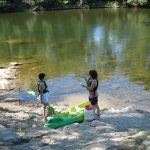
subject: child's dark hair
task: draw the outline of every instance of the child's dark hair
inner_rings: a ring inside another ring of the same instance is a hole
[[[42,80],[43,80],[46,75],[45,73],[40,73],[39,75],[39,79]]]
[[[98,76],[98,74],[96,70],[91,70],[89,71],[89,75],[90,75],[92,79],[96,79]]]

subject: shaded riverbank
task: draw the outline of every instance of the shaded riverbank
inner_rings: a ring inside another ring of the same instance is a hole
[[[134,1],[130,0],[131,1],[125,0],[113,0],[97,1],[99,2],[93,1],[94,2],[90,1],[69,1],[55,1],[53,2],[41,0],[40,2],[37,2],[33,0],[29,1],[28,0],[22,1],[8,1],[7,3],[7,0],[3,2],[0,2],[0,12],[15,12],[31,10],[32,11],[39,11],[56,10],[60,10],[77,9],[81,9],[98,8],[124,8],[135,7],[139,7],[150,8],[150,4],[149,0]]]
[[[79,124],[74,124],[63,127],[56,130],[48,128],[43,128],[43,123],[41,115],[41,108],[36,104],[24,102],[11,98],[4,99],[0,101],[0,147],[3,149],[12,150],[16,150],[23,149],[21,150],[45,149],[62,150],[60,149],[71,150],[84,150],[88,149],[89,150],[98,149],[107,150],[114,149],[118,150],[122,149],[131,150],[148,150],[150,147],[149,142],[150,144],[150,112],[138,108],[138,104],[136,108],[131,106],[127,107],[120,107],[120,104],[118,104],[119,109],[115,108],[114,106],[109,103],[105,102],[105,107],[101,106],[101,117],[100,121],[86,122]],[[62,103],[61,105],[57,104],[53,104],[58,112],[68,108],[69,107]],[[100,100],[103,101],[103,95]],[[107,106],[111,107],[108,110]]]

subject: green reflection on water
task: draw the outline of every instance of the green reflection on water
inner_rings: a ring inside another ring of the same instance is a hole
[[[150,10],[146,9],[97,9],[95,10],[78,10],[50,12],[30,13],[24,13],[2,14],[0,16],[0,63],[3,64],[13,61],[18,61],[24,63],[19,71],[22,87],[27,86],[32,86],[39,72],[46,72],[49,78],[58,77],[70,74],[71,73],[79,75],[81,73],[86,73],[88,69],[95,68],[98,70],[101,79],[107,78],[115,74],[127,74],[131,80],[141,82],[139,83],[144,83],[146,89],[150,89],[150,27],[142,23],[150,18]]]

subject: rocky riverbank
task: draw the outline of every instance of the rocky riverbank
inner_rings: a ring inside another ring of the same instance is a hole
[[[150,105],[149,101],[150,99],[150,92],[145,90],[143,86],[132,83],[126,76],[114,76],[109,79],[101,81],[98,91],[100,93],[99,100],[101,111],[101,117],[99,121],[96,120],[92,122],[84,122],[80,124],[74,124],[63,127],[56,130],[43,127],[44,123],[42,120],[41,111],[41,106],[35,101],[32,103],[27,102],[28,100],[23,101],[18,97],[17,99],[14,95],[10,95],[9,89],[5,88],[6,93],[0,96],[0,148],[3,150],[41,150],[45,150],[49,149],[56,150],[101,150],[150,150],[150,113],[149,109]],[[57,88],[50,92],[51,99],[50,100],[50,104],[54,106],[58,112],[71,107],[74,105],[79,104],[87,100],[87,93],[78,85],[78,81],[72,75],[70,81],[72,81],[70,85],[59,84],[66,79],[60,80],[54,80],[48,84],[52,84],[59,85],[59,89],[62,93],[58,92]],[[11,84],[6,84],[8,88],[11,87],[18,77],[17,74],[20,63],[11,63],[9,67],[4,67],[0,69],[2,77],[0,81],[2,86],[2,81],[11,81]],[[68,92],[68,87],[75,87],[70,94]],[[66,90],[62,91],[66,85]],[[77,91],[74,89],[78,88]]]
[[[41,112],[39,105],[35,104],[27,103],[14,99],[8,98],[0,101],[0,145],[1,149],[13,150],[38,150],[44,150],[48,149],[57,150],[76,150],[80,149],[97,150],[106,150],[110,149],[119,150],[123,149],[128,150],[150,150],[150,112],[141,110],[137,108],[128,107],[120,109],[101,109],[101,117],[100,121],[86,122],[79,124],[74,124],[63,127],[56,130],[43,127],[44,122],[42,121]],[[59,106],[55,105],[56,110],[60,111],[66,109],[65,105]]]

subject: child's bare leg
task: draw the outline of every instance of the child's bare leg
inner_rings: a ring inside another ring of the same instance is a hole
[[[47,120],[47,116],[48,116],[46,107],[47,106],[43,105],[43,117],[46,121]]]
[[[96,106],[97,111],[97,115],[100,115],[100,109],[98,103]]]
[[[96,109],[97,115],[100,115],[100,109],[98,104],[92,106],[94,106],[94,112]]]
[[[47,118],[49,115],[48,109],[49,105],[47,105],[49,104],[45,105],[44,114],[44,118],[47,122]]]
[[[43,105],[43,117],[45,117],[45,105]]]
[[[48,108],[47,107],[49,106],[47,106],[45,112],[45,120],[47,120],[47,118],[49,115]]]

